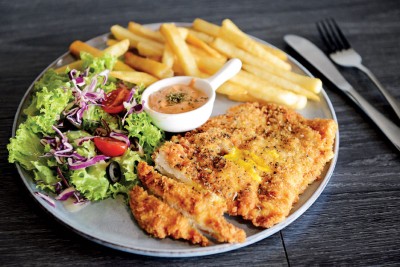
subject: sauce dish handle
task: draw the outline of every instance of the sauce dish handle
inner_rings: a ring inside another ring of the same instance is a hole
[[[224,65],[218,72],[206,79],[205,79],[211,86],[214,91],[221,85],[226,81],[233,77],[234,76],[240,71],[242,66],[242,62],[238,59],[234,58],[232,59],[231,59],[226,63]]]

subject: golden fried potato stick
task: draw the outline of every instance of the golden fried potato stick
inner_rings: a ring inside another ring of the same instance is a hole
[[[146,42],[139,42],[136,47],[138,51],[139,54],[143,56],[148,57],[160,56],[164,53],[163,52],[159,47],[156,47]]]
[[[237,75],[233,77],[230,81],[237,84],[241,86],[253,97],[261,100],[267,102],[271,102],[284,105],[294,109],[301,109],[305,107],[307,103],[307,99],[304,95],[299,95],[272,85],[266,81],[252,74],[242,70]]]
[[[191,53],[185,41],[179,33],[177,27],[173,24],[161,24],[160,31],[163,35],[165,39],[167,44],[170,46],[183,70],[185,75],[192,76],[198,76],[198,69],[194,57]]]
[[[307,76],[303,75],[290,71],[285,71],[281,69],[271,66],[265,66],[261,68],[257,66],[249,64],[243,64],[243,69],[258,76],[259,73],[266,72],[275,75],[292,82],[316,94],[320,93],[322,86],[322,82],[320,79]]]
[[[268,51],[259,43],[240,30],[231,20],[225,19],[222,24],[222,26],[219,31],[219,37],[220,37],[228,41],[251,54],[264,60],[271,64],[275,65],[284,69],[290,69],[291,68],[290,64],[281,59]]]
[[[217,58],[225,59],[226,61],[226,57],[221,54],[217,51],[211,47],[206,43],[194,35],[190,33],[187,36],[186,41],[187,43],[199,48],[204,51],[210,56]]]
[[[113,25],[111,28],[111,32],[117,40],[129,39],[130,43],[130,47],[132,48],[136,48],[138,43],[141,42],[147,43],[152,46],[157,47],[162,51],[163,51],[163,44],[161,44],[157,42],[139,35],[135,34],[131,32],[127,29],[119,25]]]
[[[214,39],[214,37],[207,34],[203,32],[197,31],[193,29],[188,29],[189,33],[195,36],[199,39],[208,44],[210,44]]]
[[[189,32],[188,28],[182,27],[177,27],[180,34],[183,39],[186,40],[187,36]]]
[[[80,53],[82,52],[86,52],[90,54],[95,57],[99,57],[103,55],[103,52],[100,50],[85,43],[78,40],[72,43],[69,48],[71,53],[78,58],[80,57]],[[114,70],[125,71],[133,71],[135,70],[122,62],[118,60],[115,64],[114,66]]]
[[[256,68],[251,68],[253,67],[245,68],[248,66],[245,66],[242,68],[271,84],[289,91],[291,91],[298,94],[306,96],[308,99],[316,101],[320,101],[320,99],[318,95],[304,88],[297,84],[285,79],[281,77],[261,70]]]
[[[160,43],[164,43],[164,38],[160,32],[156,31],[154,31],[138,23],[132,22],[131,20],[128,25],[128,30],[133,33],[146,38]]]
[[[264,49],[273,54],[282,60],[285,60],[286,62],[287,58],[288,58],[286,53],[279,49],[273,47],[269,45],[262,43],[259,44],[264,48]]]
[[[144,72],[132,71],[112,71],[111,70],[110,75],[111,76],[118,79],[135,84],[142,84],[145,86],[147,86],[159,80],[155,77],[149,74]]]
[[[108,46],[114,45],[114,44],[118,43],[118,40],[112,39],[107,39],[106,44]]]
[[[221,53],[231,58],[239,58],[244,63],[255,65],[260,67],[269,66],[273,66],[285,70],[290,70],[291,66],[287,63],[280,60],[275,62],[272,58],[270,61],[265,58],[260,58],[236,46],[230,42],[224,39],[220,38],[216,38],[210,45]]]
[[[228,95],[246,95],[248,94],[246,90],[244,88],[237,84],[228,81],[224,83],[216,90],[216,92],[221,94]]]
[[[170,68],[172,68],[174,64],[174,55],[172,51],[172,50],[168,44],[165,44],[165,47],[163,53],[162,59],[162,63],[169,67]]]
[[[221,69],[225,62],[225,61],[218,59],[210,57],[205,56],[200,54],[193,50],[194,51],[193,53],[195,56],[198,67],[200,70],[210,75],[212,75],[218,71],[220,69]]]
[[[113,56],[118,57],[119,57],[125,54],[129,49],[129,44],[130,44],[128,39],[124,39],[124,40],[116,42],[103,50],[102,51],[103,54],[108,53]]]
[[[136,55],[128,51],[125,55],[125,62],[130,66],[131,66],[136,69],[141,70],[155,76],[156,77],[161,79],[164,78],[172,77],[173,76],[173,72],[171,68],[164,64],[153,60],[148,58],[144,58]]]
[[[193,26],[192,24],[193,29],[204,33],[214,37],[217,37],[219,34],[220,26],[214,24],[206,21],[202,19],[198,18],[196,18],[193,22]]]
[[[231,101],[242,102],[258,102],[265,103],[265,101],[258,99],[252,96],[247,93],[243,93],[241,94],[227,95],[228,99],[233,100]]]

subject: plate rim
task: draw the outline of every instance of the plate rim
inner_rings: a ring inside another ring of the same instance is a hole
[[[84,237],[101,245],[126,252],[146,256],[174,258],[182,257],[205,256],[226,252],[248,246],[266,238],[280,231],[292,223],[311,207],[319,197],[329,182],[331,178],[336,165],[339,153],[339,145],[340,141],[338,128],[336,134],[334,148],[333,147],[334,156],[329,163],[330,165],[321,183],[315,190],[307,201],[297,210],[285,218],[285,220],[277,224],[272,227],[261,231],[246,238],[245,243],[227,244],[219,244],[207,247],[189,246],[188,249],[181,249],[181,251],[172,251],[164,249],[156,249],[152,250],[130,247],[120,244],[116,244],[84,232],[74,227],[71,223],[61,219],[52,209],[55,209],[44,200],[35,196],[34,191],[30,188],[31,179],[25,177],[23,168],[17,162],[15,164],[21,179],[27,188],[31,195],[40,205],[44,210],[59,222],[76,233]],[[15,115],[12,130],[12,137],[15,137],[18,124],[26,99],[32,91],[35,84],[43,75],[46,71],[58,65],[58,62],[71,54],[67,51],[47,66],[33,81],[26,91],[21,100]],[[323,87],[321,92],[327,104],[332,119],[338,124],[336,114],[332,103]],[[288,56],[289,61],[299,68],[310,77],[314,77],[308,69],[286,52],[280,49]],[[92,38],[86,41],[87,44],[95,39],[107,37],[111,33],[105,33]],[[143,24],[143,26],[154,28],[166,22]],[[273,45],[259,38],[249,35],[253,38],[272,47],[279,49]],[[188,26],[192,25],[191,23],[179,22],[170,22],[180,26]]]

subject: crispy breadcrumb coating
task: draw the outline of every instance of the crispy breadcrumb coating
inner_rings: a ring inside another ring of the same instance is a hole
[[[180,213],[163,202],[154,196],[150,195],[140,186],[135,186],[130,192],[130,205],[132,213],[141,228],[142,228],[151,235],[158,238],[164,238],[169,236],[175,239],[184,239],[189,241],[193,244],[199,244],[206,247],[209,243],[208,239],[204,236],[196,229],[191,225],[189,220]]]
[[[282,221],[289,214],[292,207],[306,187],[321,175],[325,165],[333,158],[333,146],[338,125],[333,120],[325,119],[307,119],[290,109],[272,104],[263,105],[256,103],[248,103],[233,107],[226,114],[212,118],[201,127],[182,136],[174,136],[170,142],[166,142],[154,155],[156,167],[162,173],[195,187],[210,191],[225,199],[229,215],[239,215],[257,226],[268,228]]]

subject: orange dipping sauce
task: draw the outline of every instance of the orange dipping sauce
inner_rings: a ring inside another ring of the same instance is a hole
[[[189,85],[178,84],[164,88],[156,92],[152,93],[149,97],[149,104],[150,108],[158,112],[162,113],[171,114],[175,114],[187,112],[198,108],[204,105],[208,101],[208,97],[203,91],[199,90],[194,87],[194,81],[193,79]]]

